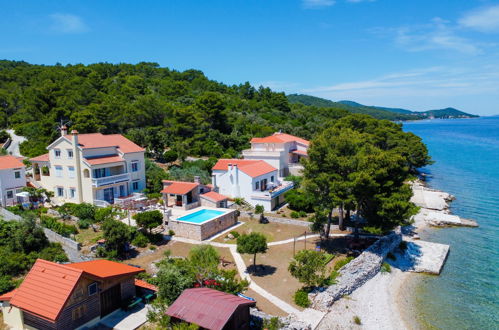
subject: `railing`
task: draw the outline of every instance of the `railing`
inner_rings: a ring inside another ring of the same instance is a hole
[[[94,205],[100,207],[107,207],[111,205],[109,202],[102,200],[94,200]]]
[[[117,175],[104,177],[100,178],[96,178],[92,179],[92,185],[95,187],[99,187],[101,186],[113,184],[130,180],[130,174],[128,173],[124,173]]]
[[[251,197],[257,199],[263,199],[267,200],[275,197],[280,195],[285,192],[293,188],[294,186],[293,182],[284,181],[278,186],[274,188],[269,190],[259,191],[253,191]]]

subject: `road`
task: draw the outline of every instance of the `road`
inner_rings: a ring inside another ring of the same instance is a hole
[[[15,135],[14,130],[10,129],[6,131],[10,134],[12,141],[10,145],[7,149],[8,153],[14,156],[22,156],[20,153],[19,147],[20,143],[21,143],[26,140],[26,138],[22,136]]]

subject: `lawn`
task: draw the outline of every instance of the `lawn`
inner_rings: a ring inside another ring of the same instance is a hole
[[[103,231],[94,231],[91,226],[87,229],[78,229],[78,233],[75,238],[76,238],[76,241],[82,244],[82,247],[87,247],[96,243],[98,241],[97,240],[101,239],[103,235]]]
[[[309,228],[302,226],[300,226],[271,222],[267,224],[261,224],[257,218],[252,219],[247,217],[240,217],[238,220],[245,223],[233,230],[241,234],[255,232],[259,232],[264,234],[267,238],[267,242],[279,241],[284,240],[303,235],[304,231],[310,232]],[[214,241],[216,242],[233,244],[237,243],[235,239],[227,239],[226,236],[228,235],[223,235],[218,237]]]

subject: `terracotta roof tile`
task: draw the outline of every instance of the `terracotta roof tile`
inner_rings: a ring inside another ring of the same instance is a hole
[[[272,135],[267,137],[259,138],[255,138],[251,139],[251,143],[275,143],[294,142],[292,141],[297,142],[302,144],[309,145],[309,141],[289,134],[283,133],[275,133]]]
[[[211,191],[201,195],[201,197],[203,197],[215,202],[223,201],[228,199],[228,197],[218,193],[214,191]]]
[[[294,154],[305,156],[309,156],[308,155],[307,151],[301,150],[295,150],[291,152]]]
[[[68,267],[81,270],[87,273],[100,278],[105,278],[118,276],[127,275],[137,274],[145,271],[144,269],[127,265],[120,263],[102,259],[96,260],[67,264]]]
[[[85,160],[88,164],[93,165],[107,164],[110,163],[121,162],[126,161],[120,156],[116,155],[112,155],[110,156],[106,156],[89,158],[85,158]]]
[[[94,148],[113,147],[113,146],[118,147],[119,150],[124,153],[141,152],[145,150],[120,134],[116,134],[106,135],[99,133],[92,133],[90,134],[79,134],[78,139],[79,145],[84,149]],[[65,137],[72,141],[72,135],[66,135]]]
[[[40,316],[51,321],[55,321],[69,298],[73,290],[83,273],[83,271],[41,259],[38,259],[33,266],[18,289],[10,300],[10,304],[19,308]]]
[[[255,306],[255,302],[250,301],[230,294],[207,288],[195,288],[184,290],[177,300],[170,306],[166,312],[167,315],[183,320],[190,323],[194,323],[203,328],[214,330],[223,329],[225,325],[239,306],[243,305],[250,306]]]
[[[12,291],[5,293],[2,295],[0,295],[0,301],[10,301],[14,294],[17,290],[18,289],[13,289]]]
[[[200,185],[198,183],[174,181],[169,185],[167,186],[161,191],[161,193],[170,194],[182,195],[186,194],[194,189]]]
[[[157,292],[158,290],[159,289],[155,286],[149,283],[142,280],[136,279],[135,280],[135,286],[136,286],[150,290]]]
[[[37,162],[35,161],[45,162],[49,162],[49,153],[45,154],[44,154],[30,159],[31,162]]]
[[[7,155],[5,156],[0,156],[0,170],[7,169],[11,169],[24,167],[24,164],[14,156]]]
[[[257,160],[235,159],[219,159],[215,165],[212,169],[215,170],[219,170],[228,171],[228,164],[237,165],[239,169],[248,175],[252,177],[256,177],[278,170],[266,162],[262,160]]]

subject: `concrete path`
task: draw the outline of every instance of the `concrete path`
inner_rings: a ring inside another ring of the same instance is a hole
[[[145,323],[146,323],[147,319],[148,305],[141,305],[141,306],[131,311],[127,311],[119,310],[109,315],[98,323],[102,325],[115,330],[131,330],[136,329]]]
[[[10,134],[12,141],[10,145],[7,149],[7,150],[11,155],[16,156],[22,156],[20,153],[19,147],[20,143],[25,142],[26,138],[22,136],[15,135],[14,130],[10,129],[6,131]]]

